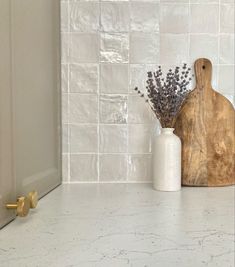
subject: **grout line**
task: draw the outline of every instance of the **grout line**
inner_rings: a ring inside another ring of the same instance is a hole
[[[191,30],[191,16],[192,18],[191,13],[191,2],[192,1],[188,0],[188,9],[189,7],[188,13],[189,11],[188,18],[189,16],[188,25],[188,64],[192,65],[191,64],[190,54],[191,42],[191,34],[190,36]],[[190,67],[193,68],[193,66]]]
[[[71,178],[70,165],[71,167],[70,160],[71,160],[70,153],[71,149],[70,140],[70,124],[68,123],[67,127],[68,127],[67,131],[68,137],[68,153],[69,151],[68,156],[68,180],[69,182]],[[68,96],[68,100],[67,98],[68,106],[67,110],[68,122],[70,119],[70,115],[68,114],[70,114],[69,110],[70,106],[70,102],[69,95]],[[70,84],[69,77],[68,80],[68,89],[69,91]],[[68,71],[69,73],[70,65],[70,64],[68,64]]]
[[[100,56],[101,44],[101,36],[100,32],[101,28],[101,0],[99,0],[99,32],[98,30],[99,38],[99,54],[98,71],[98,85],[97,83],[98,88],[97,92],[98,98],[98,110],[97,133],[97,139],[98,137],[97,143],[98,141],[97,148],[98,153],[97,158],[97,167],[98,175],[97,179],[99,183],[100,181],[100,82],[101,64]]]
[[[62,184],[144,184],[144,183],[148,184],[152,184],[152,181],[126,181],[122,180],[124,181],[71,181],[69,182],[63,181]]]
[[[123,64],[124,65],[129,65],[133,67],[143,66],[156,67],[160,64],[158,63],[145,63],[147,64],[141,63],[129,63],[131,64],[125,63],[105,63],[105,65],[119,65]],[[72,62],[68,63],[64,62],[61,62],[61,64],[66,64],[82,66],[87,65],[95,65],[97,66],[101,64],[102,65],[104,65],[104,63],[103,62],[99,63],[77,63]],[[219,34],[217,33],[193,33],[189,32],[190,35],[202,35],[209,36],[207,35],[216,36]],[[76,94],[95,95],[98,93],[79,92],[68,92],[71,94]],[[127,93],[117,93],[107,92],[102,92],[102,94],[118,95],[123,94],[125,95]],[[175,35],[177,36],[182,35],[186,35],[189,33],[181,33],[179,34],[175,33],[167,34],[168,35]],[[234,34],[230,33],[221,33],[221,35],[234,36]],[[173,63],[165,64],[164,63],[160,65],[164,67],[166,67],[170,65],[174,65]],[[228,63],[220,63],[223,65],[232,65],[234,64]],[[166,35],[163,33],[161,33],[161,35]],[[130,93],[133,94],[135,93]]]
[[[221,10],[221,0],[219,0],[218,5],[219,5],[218,8],[218,34],[217,32],[218,36],[218,40],[217,55],[218,59],[217,57],[217,63],[218,67],[217,68],[217,72],[216,85],[219,89],[219,77],[220,61],[220,35],[221,37],[220,32],[221,30],[220,27],[221,20],[220,22]]]
[[[130,181],[129,180],[129,101],[130,83],[130,52],[131,34],[131,3],[129,0],[128,5],[129,17],[128,40],[129,44],[128,45],[128,83],[127,94],[128,92],[127,99],[127,120],[126,124],[127,130],[127,146],[126,161],[127,159],[126,168],[126,182]]]
[[[63,122],[64,125],[82,126],[95,126],[98,124],[96,123],[88,123],[90,122],[86,123],[72,122]],[[100,125],[105,126],[111,126],[122,127],[127,125],[127,124],[127,123],[100,123]],[[147,122],[145,123],[131,122],[129,123],[128,124],[129,125],[152,125],[152,123]]]
[[[97,152],[81,152],[63,153],[63,155],[65,155],[69,154],[74,156],[75,155],[102,155],[100,156],[105,155],[133,155],[137,156],[148,155],[152,155],[152,153],[150,152],[135,152],[137,153],[129,152],[130,153],[126,152],[101,152],[100,154],[97,150]]]
[[[67,37],[69,37],[68,44],[68,49],[67,54],[68,60],[67,58],[68,64],[67,70],[68,72],[68,79],[67,83],[68,89],[68,106],[67,115],[68,123],[70,120],[70,111],[69,113],[70,105],[70,85],[70,62],[69,58],[70,44],[70,36]],[[71,152],[70,135],[70,125],[68,124],[67,134],[68,134],[68,168],[67,173],[68,171],[68,175],[67,179],[69,183],[71,179],[71,155],[70,150]],[[67,28],[69,32],[70,28],[70,3],[69,0],[67,4],[68,12],[68,17],[67,24],[68,22],[68,26]]]
[[[98,150],[97,165],[98,176],[97,178],[99,183],[100,179],[100,65],[99,63],[98,72],[98,104],[97,102],[98,106],[98,114],[97,131],[97,139],[98,137],[97,144],[97,152]]]
[[[96,93],[80,92],[71,92],[67,94],[71,94],[74,95],[78,94],[87,96],[96,96],[100,95],[105,96],[125,96],[129,93],[107,93],[103,92],[99,94],[98,90]],[[97,69],[99,69],[99,64],[97,64]]]

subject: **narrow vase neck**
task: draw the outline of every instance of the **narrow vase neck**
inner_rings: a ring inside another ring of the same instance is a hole
[[[173,134],[174,128],[162,128],[161,130],[161,134]]]

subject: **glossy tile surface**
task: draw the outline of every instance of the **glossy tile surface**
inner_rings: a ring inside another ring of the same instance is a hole
[[[125,95],[100,95],[100,122],[103,123],[109,124],[110,123],[119,124],[123,124],[127,123],[127,96]]]
[[[103,152],[108,153],[123,153],[127,152],[127,126],[125,125],[100,125],[100,152],[103,153]]]
[[[98,77],[99,69],[97,64],[70,64],[69,69],[69,91],[75,93],[73,92],[82,93],[97,93],[98,89]]]
[[[128,32],[129,30],[129,17],[130,19],[129,12],[129,4],[128,2],[114,1],[110,1],[108,2],[102,2],[101,5],[101,30],[107,32]]]
[[[129,52],[128,54],[129,48],[129,39],[127,34],[123,33],[103,33],[101,34],[100,53],[100,58],[101,62],[118,63],[127,63],[129,59]]]
[[[97,161],[93,166],[93,171],[96,181],[148,181],[151,177],[151,145],[152,135],[158,131],[159,125],[148,105],[137,95],[134,89],[136,85],[142,93],[146,93],[146,80],[148,71],[154,71],[160,63],[165,73],[172,68],[185,62],[192,66],[198,57],[205,57],[210,59],[213,64],[212,86],[234,104],[234,0],[91,0],[61,0],[62,65],[63,135],[64,180],[74,182],[86,182],[85,178],[91,179],[81,165],[71,162],[74,156],[86,153],[91,153]],[[112,161],[116,163],[115,168],[108,168]],[[195,85],[194,78],[189,86],[192,90]],[[70,166],[73,166],[73,176],[71,171]]]
[[[98,34],[88,33],[72,33],[70,37],[69,48],[69,57],[70,63],[97,63],[99,60],[99,43],[100,39]]]
[[[69,167],[70,173],[70,177],[72,182],[76,182],[80,181],[81,182],[86,181],[88,182],[92,181],[96,181],[98,178],[98,158],[96,154],[72,154],[70,158],[70,163]]]
[[[161,10],[160,29],[162,33],[182,33],[189,32],[189,5],[187,4],[172,3],[170,4],[162,4],[161,6]]]
[[[216,33],[218,32],[219,20],[219,6],[216,4],[199,4],[201,5],[196,4],[192,4],[191,6],[190,21],[190,31],[193,33]]]
[[[75,2],[77,1],[71,1],[70,10],[70,21],[69,26],[71,31],[78,32],[97,32],[99,29],[99,23],[100,11],[99,2],[87,1]]]
[[[69,122],[72,123],[93,123],[97,122],[98,118],[98,99],[97,95],[78,94],[74,93],[76,94],[69,94]]]
[[[145,33],[134,32],[130,34],[130,63],[155,63],[159,62],[159,34]]]
[[[96,124],[90,125],[83,124],[79,125],[72,125],[74,124],[70,125],[70,137],[69,135],[70,141],[70,149],[71,153],[88,152],[86,153],[97,152],[98,150],[98,130]]]
[[[167,193],[152,190],[151,185],[141,184],[90,184],[88,185],[63,185],[52,192],[40,201],[37,209],[30,212],[29,216],[23,220],[19,218],[0,231],[0,259],[1,267],[43,267],[47,266],[56,267],[131,267],[166,267],[170,266],[179,267],[234,267],[234,187],[210,188],[183,188],[181,192]]]
[[[123,94],[128,93],[128,91],[129,75],[128,64],[101,64],[100,67],[100,91],[101,93],[114,94]]]
[[[100,177],[101,181],[111,181],[109,182],[116,181],[125,181],[127,178],[127,163],[128,165],[127,156],[124,154],[101,154],[99,159],[100,169]]]
[[[131,31],[142,32],[159,32],[159,3],[155,2],[143,2],[139,1],[141,2],[131,2],[130,7],[131,19],[130,23],[130,27]]]

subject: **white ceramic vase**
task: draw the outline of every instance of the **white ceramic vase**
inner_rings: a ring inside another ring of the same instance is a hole
[[[162,128],[160,135],[155,136],[154,140],[153,149],[153,185],[156,190],[165,191],[177,191],[181,189],[181,142],[180,138],[173,133],[174,128]]]

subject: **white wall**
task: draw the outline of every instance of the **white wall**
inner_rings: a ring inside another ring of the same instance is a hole
[[[211,59],[214,66],[213,79],[213,87],[233,101],[234,93],[234,4],[233,0],[205,0],[117,1],[87,1],[61,0],[62,14],[61,30],[62,34],[63,123],[63,155],[64,181],[69,182],[104,181],[151,181],[151,137],[156,121],[144,102],[134,93],[133,88],[137,85],[143,88],[147,70],[152,70],[158,63],[166,68],[186,62],[192,64],[197,57],[206,57]]]

